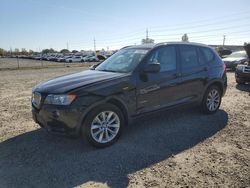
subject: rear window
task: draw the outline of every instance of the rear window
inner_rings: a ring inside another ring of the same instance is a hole
[[[203,55],[206,62],[210,62],[214,59],[214,55],[211,49],[207,48],[200,48],[201,51]]]

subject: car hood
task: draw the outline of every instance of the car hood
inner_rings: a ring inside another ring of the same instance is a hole
[[[235,58],[233,57],[226,57],[228,58],[224,58],[223,61],[226,62],[240,61],[246,59],[242,57]]]
[[[71,74],[56,78],[42,83],[33,88],[33,92],[57,94],[64,93],[66,93],[72,90],[82,87],[88,86],[92,84],[100,83],[104,81],[110,80],[123,77],[128,74],[123,73],[119,73],[107,72],[92,70],[86,70],[88,71],[84,71],[77,73]]]

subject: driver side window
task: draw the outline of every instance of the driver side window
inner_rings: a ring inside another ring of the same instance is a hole
[[[160,48],[156,50],[150,55],[148,63],[151,64],[155,63],[159,63],[161,68],[160,71],[160,72],[171,71],[176,70],[176,52],[175,47],[171,46],[167,46],[167,47]]]

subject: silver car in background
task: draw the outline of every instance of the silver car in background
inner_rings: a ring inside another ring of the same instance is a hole
[[[242,64],[243,63],[248,59],[247,55],[245,51],[237,51],[235,52],[234,52],[225,58],[223,58],[223,60],[227,68],[229,68],[233,70],[235,70],[238,64]]]

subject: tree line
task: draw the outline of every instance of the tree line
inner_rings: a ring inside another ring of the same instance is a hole
[[[77,50],[73,50],[71,51],[67,49],[63,49],[59,51],[54,50],[53,48],[45,49],[44,49],[40,52],[36,52],[32,50],[27,50],[24,48],[18,49],[20,48],[16,48],[13,50],[8,50],[8,51],[2,48],[0,48],[0,56],[10,56],[14,55],[12,56],[25,55],[32,55],[40,53],[46,54],[51,53],[59,53],[57,52],[65,54],[68,53],[75,53],[79,52]]]

